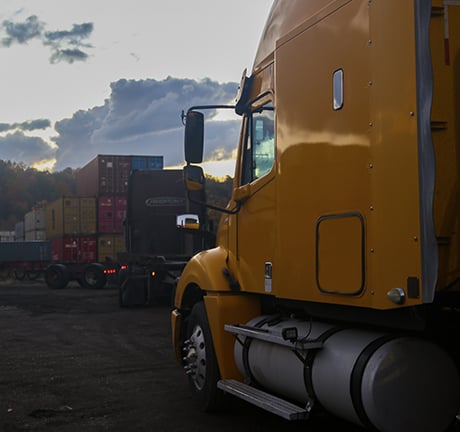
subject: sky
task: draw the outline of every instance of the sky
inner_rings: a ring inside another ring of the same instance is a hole
[[[250,72],[264,25],[273,0],[113,0],[1,0],[0,15],[0,158],[51,171],[82,167],[98,154],[163,155],[166,168],[183,165],[183,127],[180,116],[182,110],[196,104],[233,103],[242,72],[246,67]],[[236,119],[221,118],[206,125],[204,170],[213,175],[233,175],[233,161],[240,124]]]

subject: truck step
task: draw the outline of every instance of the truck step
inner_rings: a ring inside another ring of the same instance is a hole
[[[308,418],[309,413],[307,409],[303,408],[270,394],[235,380],[230,379],[228,380],[221,380],[217,382],[217,387],[226,393],[231,394],[269,412],[270,412],[290,421],[297,420],[302,420]]]

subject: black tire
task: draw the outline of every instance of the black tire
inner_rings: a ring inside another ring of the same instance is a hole
[[[126,301],[125,296],[125,289],[129,276],[129,271],[126,269],[121,269],[118,273],[118,294],[119,306],[123,308],[125,308],[129,306]]]
[[[104,266],[98,263],[94,263],[86,266],[81,280],[82,285],[87,288],[95,289],[99,289],[104,287],[107,281],[107,276],[104,272]]]
[[[4,281],[8,280],[11,276],[11,271],[10,269],[6,267],[2,267],[1,269],[0,267],[0,280]]]
[[[33,281],[38,279],[41,274],[42,271],[40,270],[28,270],[26,275],[28,279],[29,280]]]
[[[217,383],[220,378],[220,375],[210,330],[206,311],[204,303],[202,301],[194,305],[187,325],[187,339],[184,345],[184,351],[185,355],[184,362],[192,391],[202,411],[211,412],[218,410],[222,405],[223,394],[217,387]]]
[[[14,275],[16,280],[20,280],[21,281],[25,279],[26,277],[27,271],[25,270],[20,270],[16,269],[18,270],[14,270]]]
[[[68,269],[64,265],[60,264],[51,264],[45,271],[45,281],[48,287],[52,289],[62,289],[66,287],[70,279],[70,275]]]

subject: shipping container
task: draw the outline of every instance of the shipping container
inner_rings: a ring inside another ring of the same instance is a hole
[[[98,155],[91,161],[77,172],[76,177],[76,181],[77,195],[82,196],[86,195],[91,196],[126,194],[128,190],[129,175],[134,167],[142,166],[146,169],[161,169],[163,166],[163,156],[132,156],[110,155]]]
[[[131,166],[132,170],[163,170],[163,156],[132,156],[131,162]]]
[[[0,242],[0,263],[17,262],[28,262],[49,261],[51,258],[51,245],[49,241],[12,241],[8,242]]]
[[[24,221],[20,221],[15,224],[15,240],[18,241],[23,241],[25,238],[25,226]]]
[[[0,242],[6,242],[15,241],[15,231],[0,231]]]
[[[51,240],[52,250],[52,258],[54,261],[87,263],[92,263],[97,261],[97,238],[94,234],[93,236],[72,236],[55,238]]]
[[[39,241],[46,240],[46,232],[43,228],[42,230],[34,230],[25,232],[25,237],[24,237],[26,241]]]
[[[96,197],[62,197],[52,203],[48,204],[46,210],[46,236],[49,239],[72,235],[88,235],[96,233]]]
[[[126,217],[127,203],[127,197],[124,195],[118,195],[114,196],[99,196],[98,201],[98,218],[97,229],[98,233],[111,234],[109,233],[122,234],[124,229],[124,222]]]
[[[119,254],[125,251],[125,243],[123,234],[104,234],[99,234],[98,239],[98,261],[103,262],[108,260],[117,261]]]
[[[37,208],[39,209],[34,209],[24,215],[24,227],[25,233],[32,231],[41,230],[46,230],[46,212],[45,208]]]

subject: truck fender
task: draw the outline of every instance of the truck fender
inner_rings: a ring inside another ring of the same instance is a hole
[[[220,246],[213,249],[201,252],[192,258],[184,269],[178,283],[175,300],[175,310],[172,314],[173,342],[176,352],[176,359],[180,357],[180,347],[186,327],[185,323],[187,316],[187,312],[192,310],[193,304],[204,299],[205,307],[221,377],[225,379],[230,378],[241,378],[241,374],[237,370],[233,356],[234,336],[224,330],[224,324],[229,324],[235,322],[244,322],[260,314],[260,304],[257,297],[232,290],[228,278],[225,274],[226,269],[228,272],[227,259],[227,251]]]
[[[174,304],[176,308],[191,308],[194,302],[200,300],[202,295],[196,301],[190,300],[188,302],[186,294],[189,289],[192,290],[197,287],[204,292],[226,292],[231,291],[228,281],[225,277],[223,271],[228,270],[226,262],[227,256],[227,251],[221,247],[217,247],[212,249],[200,252],[189,260],[181,275],[177,286]]]

